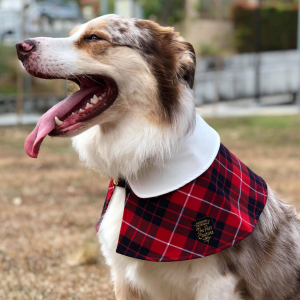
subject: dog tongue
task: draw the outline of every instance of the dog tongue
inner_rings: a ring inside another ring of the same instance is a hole
[[[56,126],[55,121],[55,116],[59,119],[63,118],[63,116],[67,114],[75,106],[87,96],[91,94],[92,97],[99,89],[99,86],[95,86],[90,88],[86,88],[78,91],[69,96],[64,100],[60,102],[47,111],[40,119],[37,124],[34,130],[30,133],[25,142],[24,147],[26,152],[29,156],[33,158],[37,158],[39,152],[40,146],[43,140]]]

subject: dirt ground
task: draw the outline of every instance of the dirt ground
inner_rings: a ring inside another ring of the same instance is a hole
[[[94,227],[98,220],[101,212],[108,182],[93,170],[88,170],[79,162],[77,154],[73,150],[69,139],[52,139],[48,137],[44,140],[38,160],[27,157],[23,149],[24,140],[33,127],[18,127],[0,128],[0,282],[0,299],[7,300],[45,299],[50,300],[70,299],[109,300],[114,298],[108,269],[100,253],[96,233]],[[300,210],[300,116],[291,117],[264,117],[206,120],[219,131],[223,143],[252,169],[264,178],[268,183],[280,196]]]

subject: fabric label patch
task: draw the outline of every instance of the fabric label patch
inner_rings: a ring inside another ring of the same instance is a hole
[[[214,226],[211,217],[206,217],[192,222],[193,228],[195,231],[197,238],[199,241],[204,243],[209,244],[213,238],[215,233],[214,230]]]

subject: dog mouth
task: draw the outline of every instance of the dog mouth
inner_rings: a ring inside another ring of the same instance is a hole
[[[88,129],[87,122],[102,113],[113,104],[118,95],[118,90],[117,85],[113,79],[98,75],[83,75],[78,75],[66,79],[76,82],[80,89],[61,101],[46,112],[40,119],[35,128],[26,139],[24,147],[26,152],[30,157],[37,158],[42,141],[48,135],[54,137],[58,136],[69,137],[77,135],[86,129]],[[52,77],[40,74],[30,74],[34,76],[46,79],[55,79]]]

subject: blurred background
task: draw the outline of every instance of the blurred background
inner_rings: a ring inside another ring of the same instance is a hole
[[[64,37],[76,26],[103,14],[112,13],[132,17],[150,19],[163,25],[174,26],[188,42],[193,43],[197,56],[197,66],[194,91],[197,110],[220,134],[222,142],[245,163],[268,182],[271,187],[286,201],[300,209],[300,55],[300,45],[298,0],[76,0],[0,0],[0,225],[0,299],[92,299],[109,300],[114,298],[109,272],[101,255],[94,227],[99,218],[109,180],[92,170],[88,170],[81,164],[68,139],[45,139],[38,160],[27,157],[23,148],[24,141],[43,113],[66,96],[72,87],[64,80],[44,80],[31,77],[24,70],[16,56],[15,43],[25,38],[41,36]]]

